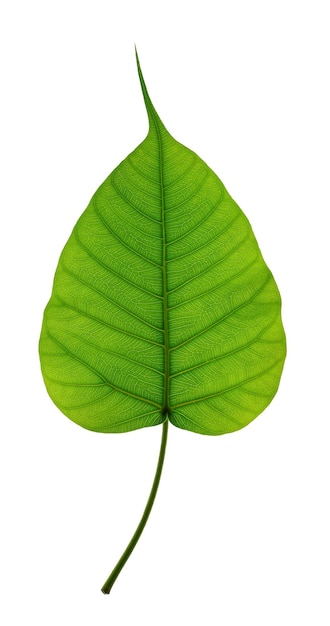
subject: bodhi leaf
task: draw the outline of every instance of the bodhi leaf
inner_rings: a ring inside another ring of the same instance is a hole
[[[40,354],[43,377],[50,396],[59,409],[72,420],[85,428],[102,432],[124,432],[161,423],[174,425],[200,434],[219,435],[243,428],[265,409],[277,391],[285,357],[285,337],[281,320],[281,300],[274,278],[264,261],[249,222],[217,176],[196,154],[176,141],[165,128],[150,100],[137,58],[139,76],[149,120],[149,131],[145,140],[115,169],[98,189],[76,225],[61,255],[55,276],[52,294],[45,311],[40,342]]]

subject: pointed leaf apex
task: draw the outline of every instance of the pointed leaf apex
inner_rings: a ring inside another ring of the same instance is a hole
[[[149,133],[155,128],[163,132],[168,133],[156,110],[153,105],[151,100],[144,80],[136,46],[135,44],[135,50],[136,60],[138,72],[141,88],[143,95],[148,116],[149,122]]]

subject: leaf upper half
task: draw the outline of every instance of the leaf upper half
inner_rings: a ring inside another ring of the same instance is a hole
[[[40,342],[40,353],[43,376],[50,396],[61,411],[74,421],[88,429],[105,432],[122,432],[162,423],[167,417],[178,427],[204,434],[221,434],[242,428],[266,408],[277,391],[285,357],[285,337],[281,319],[281,300],[275,281],[263,259],[249,222],[213,171],[192,151],[175,141],[165,128],[151,103],[138,65],[150,126],[146,139],[114,170],[97,191],[76,225],[61,255],[55,276],[52,296],[46,308]]]

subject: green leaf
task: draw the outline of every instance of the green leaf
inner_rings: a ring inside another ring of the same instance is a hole
[[[114,170],[97,191],[76,225],[61,255],[55,276],[52,294],[45,311],[40,341],[40,357],[45,384],[54,403],[71,419],[87,429],[103,432],[122,432],[163,423],[162,437],[156,473],[145,511],[129,544],[102,588],[103,593],[109,592],[139,539],[153,506],[163,468],[169,420],[178,427],[204,434],[216,435],[234,431],[246,425],[265,409],[277,391],[285,357],[285,337],[282,325],[280,296],[272,275],[264,261],[248,221],[216,175],[196,154],[173,139],[164,126],[150,100],[137,59],[140,80],[149,120],[149,131],[145,140]]]
[[[76,225],[61,255],[56,272],[52,294],[45,311],[40,343],[40,354],[43,376],[50,396],[59,409],[73,421],[88,429],[104,432],[122,432],[162,423],[168,418],[175,426],[202,434],[217,435],[237,430],[245,426],[266,408],[277,391],[285,357],[285,337],[281,320],[281,300],[274,278],[264,261],[249,222],[217,176],[196,154],[176,141],[167,131],[151,102],[138,64],[140,80],[149,120],[149,131],[146,138],[110,175],[98,189]]]

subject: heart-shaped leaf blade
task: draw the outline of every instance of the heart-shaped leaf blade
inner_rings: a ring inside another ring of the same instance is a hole
[[[167,417],[176,426],[200,433],[216,435],[236,430],[246,425],[265,409],[277,391],[285,356],[285,338],[280,315],[280,296],[272,275],[264,261],[248,221],[217,176],[196,154],[173,139],[162,123],[151,102],[138,66],[150,126],[147,138],[114,170],[97,191],[76,225],[61,255],[55,277],[52,295],[45,312],[40,344],[42,371],[49,394],[55,403],[69,418],[88,429],[105,432],[122,432],[162,423]]]

